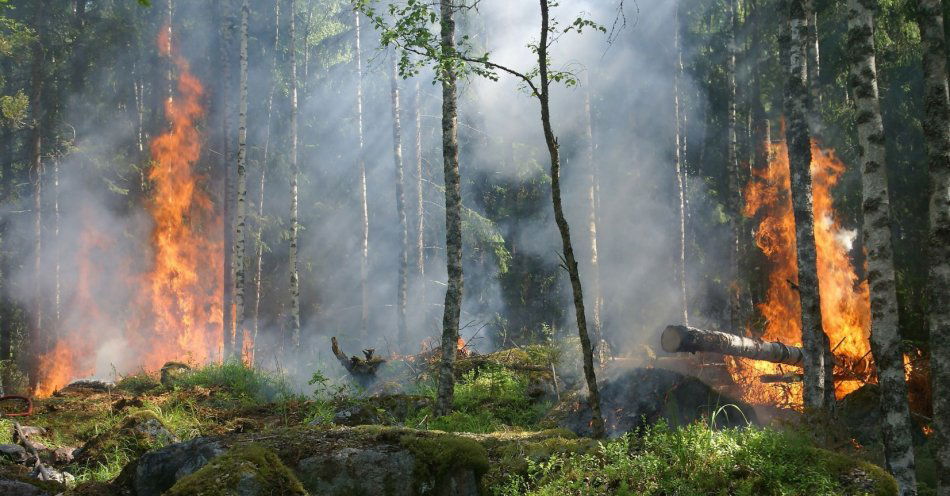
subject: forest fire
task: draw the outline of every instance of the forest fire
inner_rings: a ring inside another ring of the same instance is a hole
[[[839,399],[874,377],[869,344],[870,320],[869,292],[867,282],[858,278],[849,255],[856,233],[842,227],[835,213],[832,191],[847,167],[832,153],[812,142],[812,171],[815,232],[821,301],[822,322],[838,364],[836,372],[836,395]],[[755,232],[755,243],[766,256],[770,265],[767,294],[758,308],[765,320],[763,339],[794,345],[801,345],[800,308],[794,285],[797,280],[797,268],[794,219],[790,193],[790,175],[786,143],[771,143],[768,169],[754,172],[755,177],[744,190],[745,216],[761,219]],[[727,357],[730,372],[741,387],[744,400],[754,403],[764,403],[800,408],[802,404],[802,383],[764,384],[758,380],[762,374],[779,375],[789,373],[781,365],[767,362]]]
[[[202,177],[196,169],[201,153],[202,140],[195,123],[205,115],[201,100],[204,91],[200,81],[191,73],[186,59],[176,52],[168,29],[161,29],[157,42],[161,55],[172,62],[177,71],[177,94],[164,102],[168,130],[153,139],[150,147],[152,163],[148,176],[152,190],[146,207],[153,224],[150,242],[152,260],[149,271],[134,278],[135,295],[124,335],[125,345],[139,354],[137,366],[155,371],[169,360],[187,360],[204,363],[220,355],[222,315],[222,222],[208,193],[202,189]],[[47,396],[70,381],[94,373],[93,366],[75,360],[79,356],[89,357],[88,334],[72,330],[54,344],[51,351],[41,357],[39,379],[35,394],[40,397]],[[79,298],[85,300],[77,304],[89,312],[98,312],[89,287],[96,272],[86,256],[80,253],[80,272],[77,283]],[[93,325],[99,320],[91,315],[87,322],[78,325]]]

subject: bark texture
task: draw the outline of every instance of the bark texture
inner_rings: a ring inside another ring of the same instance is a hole
[[[230,64],[231,29],[229,19],[228,4],[224,1],[224,5],[218,4],[220,15],[220,37],[218,41],[220,70],[222,75],[222,90],[218,100],[218,110],[220,116],[222,151],[221,156],[224,182],[222,199],[223,211],[224,245],[223,312],[223,357],[226,359],[232,356],[234,343],[234,316],[233,312],[234,294],[234,215],[233,211],[234,179],[231,170],[231,126],[229,100],[231,91],[230,78],[231,71]]]
[[[731,235],[729,250],[729,300],[732,328],[741,333],[744,326],[740,272],[741,206],[740,173],[738,159],[737,103],[736,74],[736,60],[737,42],[736,38],[738,7],[737,0],[730,0],[728,10],[731,25],[726,63],[726,69],[728,82],[726,118],[727,126],[727,159],[728,193],[727,205],[729,210]]]
[[[364,339],[367,337],[369,313],[368,288],[367,284],[368,272],[369,229],[367,195],[366,169],[364,149],[363,118],[363,87],[362,83],[363,75],[360,39],[360,12],[355,9],[355,57],[357,69],[356,103],[357,107],[358,147],[358,181],[361,230],[360,261],[361,318],[360,336]]]
[[[802,322],[802,341],[805,352],[803,397],[806,408],[814,410],[826,410],[832,407],[834,392],[826,383],[826,367],[833,367],[833,363],[827,363],[829,344],[822,326],[817,268],[810,166],[811,162],[810,133],[806,117],[809,106],[809,95],[806,85],[806,64],[805,41],[807,33],[807,24],[805,20],[804,0],[789,0],[789,71],[786,89],[789,109],[787,138],[791,178],[792,199],[796,230],[798,273],[797,286],[800,298]]]
[[[458,134],[457,88],[457,74],[450,68],[439,75],[442,82],[442,144],[445,182],[446,258],[448,279],[444,303],[443,323],[436,414],[445,415],[451,411],[454,394],[454,364],[456,356],[463,287],[462,256],[461,203]],[[441,46],[444,58],[455,57],[455,22],[454,18],[455,0],[440,0],[441,28]]]
[[[290,54],[290,63],[291,133],[290,160],[291,170],[289,262],[290,268],[290,309],[291,343],[294,349],[299,349],[300,341],[299,277],[298,270],[298,236],[299,232],[298,217],[298,183],[300,170],[298,160],[298,112],[296,34],[296,0],[291,0],[289,18]]]
[[[241,9],[239,105],[237,169],[237,196],[236,200],[234,260],[235,270],[235,349],[233,354],[243,360],[245,323],[245,263],[246,241],[246,209],[247,183],[246,176],[247,154],[248,73],[248,25],[249,7],[248,0],[243,0]]]
[[[416,217],[415,236],[415,243],[416,247],[415,254],[416,278],[418,305],[421,310],[419,317],[424,323],[426,312],[425,257],[425,244],[424,188],[422,145],[421,104],[421,90],[419,81],[417,80],[415,86],[414,112],[415,132],[415,213]]]
[[[585,378],[588,389],[588,402],[592,412],[591,428],[594,438],[602,438],[605,434],[605,428],[601,412],[599,391],[594,367],[592,347],[588,330],[581,281],[571,239],[569,225],[564,214],[561,198],[560,173],[560,161],[558,143],[551,124],[549,101],[549,94],[548,60],[547,56],[549,27],[549,0],[540,0],[542,18],[541,23],[540,41],[537,49],[539,68],[540,90],[538,96],[541,106],[541,118],[544,135],[551,161],[550,168],[552,196],[555,219],[561,238],[565,265],[569,274],[572,289],[576,320],[583,356],[583,365]]]
[[[408,225],[405,202],[404,172],[402,150],[402,138],[400,116],[400,96],[396,61],[394,55],[391,70],[391,96],[393,123],[393,148],[395,172],[394,177],[395,182],[396,210],[399,225],[400,247],[398,258],[397,301],[397,347],[402,348],[408,345],[407,312],[408,270],[408,254],[409,248]]]
[[[871,346],[881,388],[882,425],[886,464],[897,480],[902,495],[916,495],[916,480],[909,407],[899,329],[896,284],[891,237],[891,227],[886,168],[885,137],[879,101],[873,34],[873,5],[867,0],[848,0],[848,35],[847,48],[851,58],[849,80],[855,102],[862,176],[864,246],[867,253],[868,280],[870,289],[871,325]]]
[[[37,28],[37,38],[33,45],[31,76],[31,86],[30,107],[32,111],[32,128],[30,138],[30,162],[33,185],[33,226],[34,230],[33,251],[33,268],[32,321],[29,328],[30,365],[29,369],[30,389],[34,390],[37,385],[39,366],[39,356],[44,352],[43,339],[45,339],[44,328],[44,308],[41,289],[42,260],[43,190],[42,184],[43,172],[42,144],[43,138],[44,103],[43,99],[45,64],[44,31],[41,24],[47,4],[47,0],[37,0],[34,15]]]
[[[664,351],[672,353],[679,352],[710,352],[796,366],[802,365],[804,354],[802,348],[786,345],[779,342],[770,342],[742,336],[733,330],[733,333],[702,329],[681,325],[672,325],[666,327],[661,337],[661,345]]]
[[[681,29],[679,18],[680,5],[678,1],[674,11],[675,18],[674,25],[674,47],[676,59],[676,67],[674,73],[673,86],[675,130],[674,141],[674,161],[679,219],[679,236],[677,268],[677,276],[679,285],[683,325],[689,325],[687,280],[686,239],[686,218],[685,149],[684,122],[682,104],[682,88],[683,67],[682,50],[680,37]]]
[[[918,0],[918,15],[923,51],[924,80],[925,86],[923,127],[928,156],[931,186],[930,197],[929,281],[930,297],[929,315],[933,406],[934,412],[934,438],[938,480],[937,496],[950,496],[950,303],[950,252],[950,99],[948,95],[946,38],[941,0]]]

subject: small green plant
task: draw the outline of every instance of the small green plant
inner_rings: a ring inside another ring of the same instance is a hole
[[[249,405],[279,401],[293,395],[291,386],[283,376],[252,367],[236,360],[232,360],[219,364],[213,363],[174,378],[172,384],[174,389],[185,390],[201,387],[218,390],[222,393],[221,398],[224,402],[232,401]]]

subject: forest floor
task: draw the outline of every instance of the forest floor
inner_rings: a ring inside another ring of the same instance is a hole
[[[113,385],[80,383],[36,402],[33,416],[0,419],[0,494],[135,495],[397,494],[544,495],[711,495],[897,495],[895,481],[874,463],[880,455],[816,435],[816,430],[836,428],[788,423],[778,427],[721,422],[727,407],[683,418],[684,400],[670,404],[671,390],[665,389],[662,408],[638,410],[639,424],[608,441],[596,441],[565,429],[584,417],[575,413],[585,407],[567,379],[551,392],[542,348],[490,355],[484,360],[462,360],[453,414],[437,419],[432,414],[434,389],[422,363],[411,368],[419,372],[410,389],[382,381],[366,389],[313,374],[310,395],[293,392],[283,377],[232,363],[171,371],[165,375],[142,373],[122,378]],[[36,458],[18,445],[34,446],[47,473],[66,482],[39,482],[33,475]],[[695,397],[698,385],[678,386],[682,397]],[[15,434],[14,422],[39,429],[25,429],[26,443]],[[640,371],[633,376],[638,384],[651,375]],[[645,395],[625,385],[623,395]]]

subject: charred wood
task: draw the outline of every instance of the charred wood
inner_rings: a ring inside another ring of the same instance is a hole
[[[804,356],[801,348],[784,344],[779,342],[770,342],[717,331],[701,329],[682,325],[672,325],[666,327],[661,337],[661,343],[663,350],[671,353],[680,352],[711,352],[797,366],[802,365]]]

